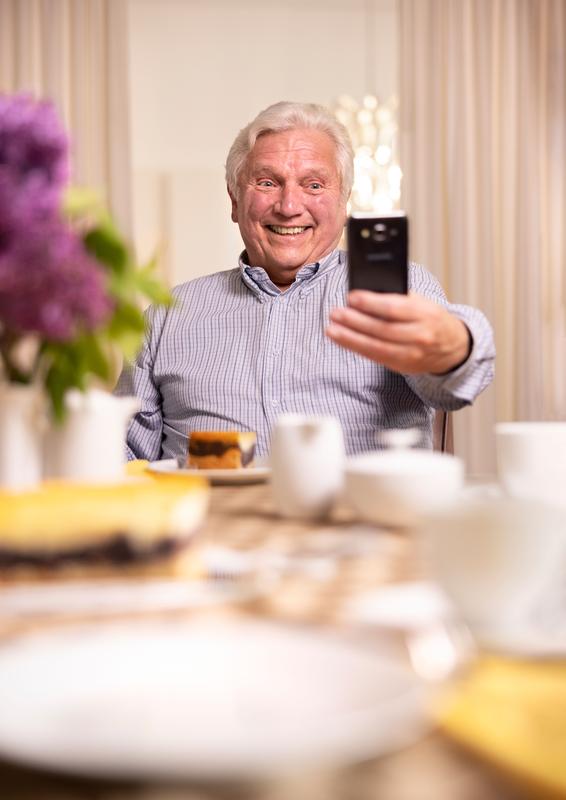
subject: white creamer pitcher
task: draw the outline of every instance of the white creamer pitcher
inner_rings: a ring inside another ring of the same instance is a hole
[[[45,438],[44,463],[45,477],[100,483],[122,480],[124,475],[126,428],[131,417],[139,408],[139,399],[134,397],[117,397],[105,391],[91,389],[84,393],[76,390],[69,391],[65,397],[66,417],[62,426],[52,426]]]
[[[279,417],[272,436],[271,449],[272,486],[274,502],[279,514],[290,517],[317,518],[327,514],[342,487],[344,462],[344,447],[342,430],[339,421],[332,417],[311,417],[294,414],[284,414]]]

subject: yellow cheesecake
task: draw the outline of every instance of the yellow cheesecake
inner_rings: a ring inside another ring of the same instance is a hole
[[[202,469],[238,469],[252,465],[255,453],[256,437],[256,432],[218,431],[199,431],[190,433],[189,438],[187,466]]]
[[[113,576],[126,574],[167,575],[182,573],[190,565],[187,552],[194,535],[205,519],[209,497],[208,482],[199,476],[168,477],[158,480],[142,479],[111,485],[81,485],[59,482],[46,483],[36,490],[24,492],[0,492],[0,581],[20,578],[72,576]]]

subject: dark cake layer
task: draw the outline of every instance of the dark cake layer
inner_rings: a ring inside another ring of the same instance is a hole
[[[208,442],[200,441],[194,441],[189,438],[189,454],[198,457],[213,456],[220,457],[228,451],[232,449],[239,450],[241,454],[240,458],[242,466],[246,466],[253,460],[255,453],[255,444],[243,451],[239,446],[232,443],[227,443],[219,441],[212,441]]]
[[[0,570],[26,566],[33,567],[56,568],[72,563],[89,564],[105,564],[118,565],[143,564],[173,555],[182,549],[186,544],[187,540],[171,537],[164,537],[154,542],[141,544],[125,534],[118,533],[102,543],[96,543],[54,551],[42,550],[19,550],[0,547]]]

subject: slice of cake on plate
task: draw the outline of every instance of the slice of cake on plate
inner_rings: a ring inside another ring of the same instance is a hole
[[[199,431],[190,433],[189,438],[187,466],[199,469],[237,469],[251,466],[255,455],[256,437],[256,432],[218,431]]]
[[[157,480],[142,480],[109,485],[77,485],[60,482],[46,483],[36,490],[17,493],[0,492],[0,581],[70,577],[181,576],[191,572],[191,541],[206,517],[209,497],[208,482],[202,478],[185,476],[181,478],[168,477]]]

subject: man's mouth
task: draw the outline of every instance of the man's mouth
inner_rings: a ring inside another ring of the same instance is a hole
[[[271,231],[277,234],[282,235],[294,235],[301,234],[311,226],[291,226],[287,227],[276,225],[267,225],[266,227]]]

